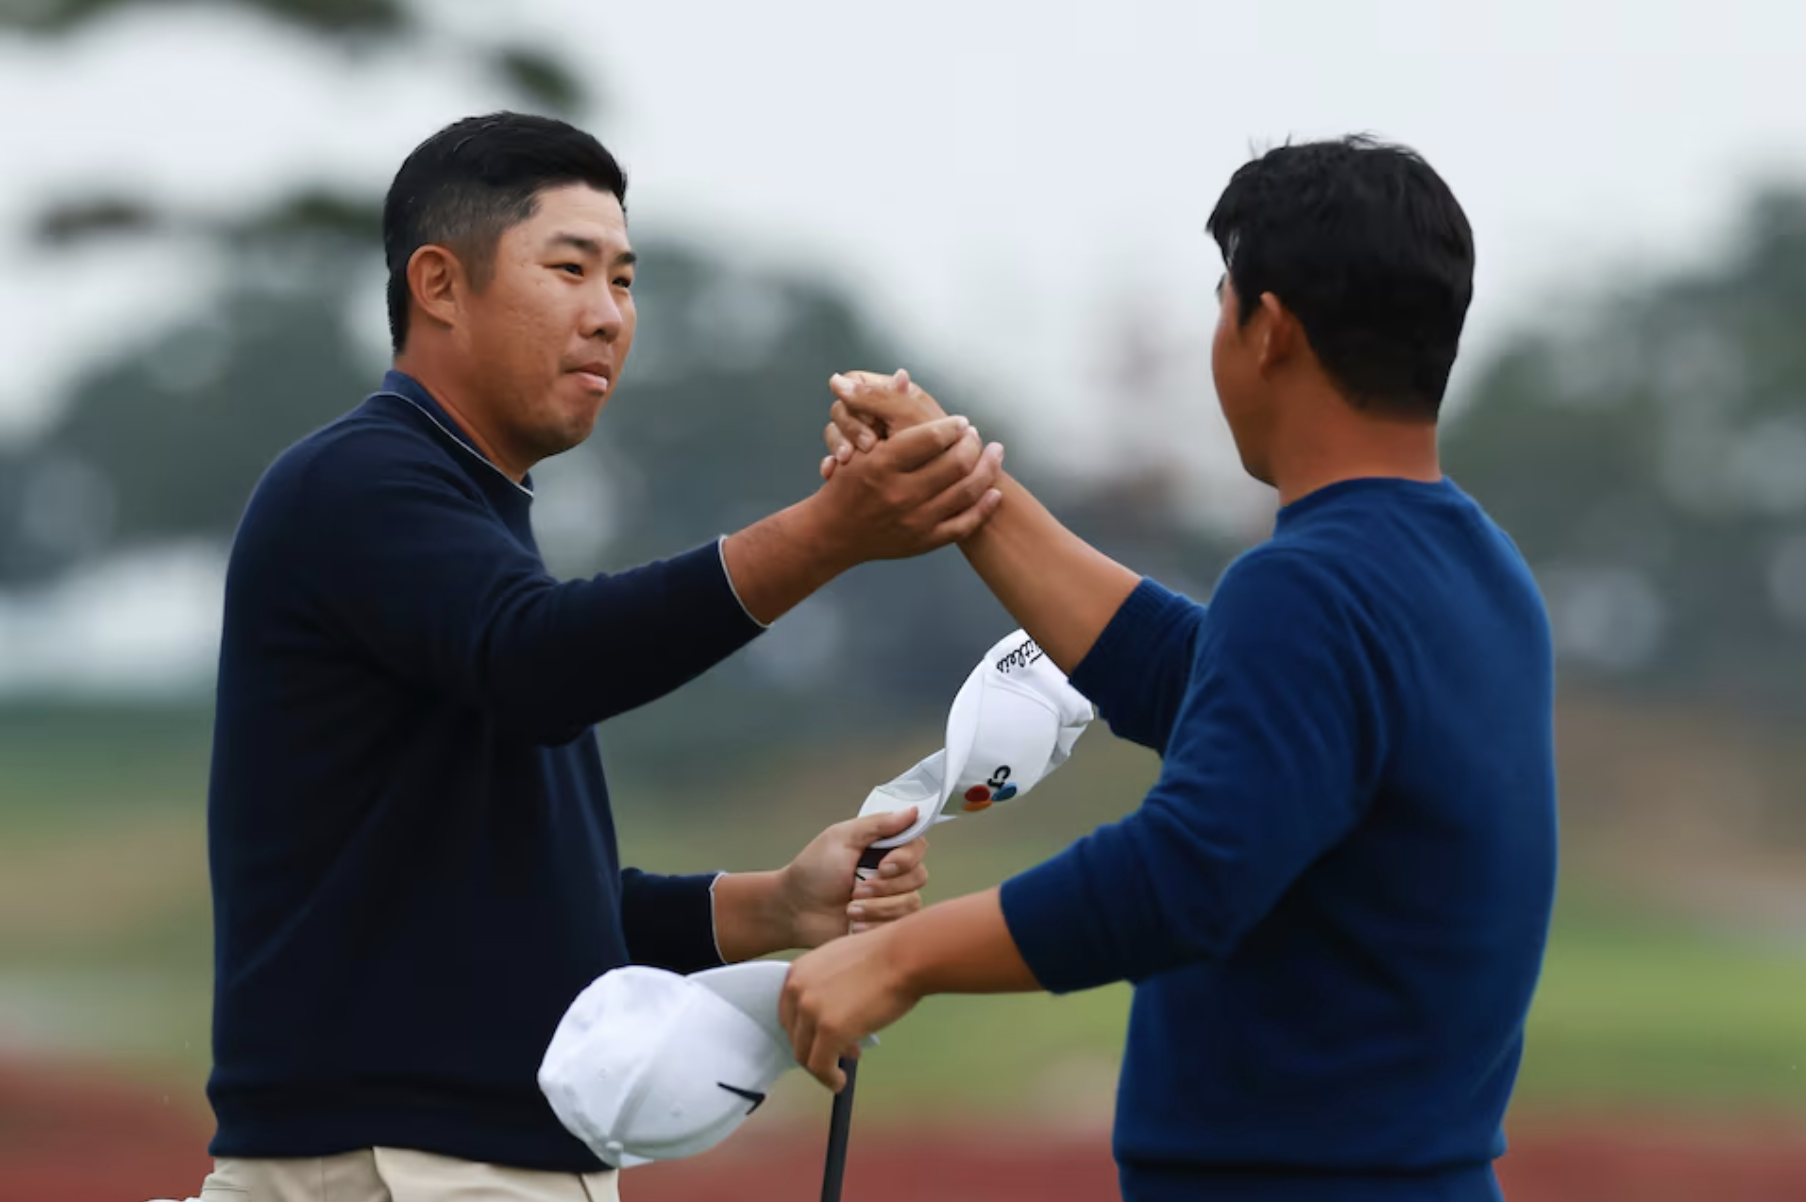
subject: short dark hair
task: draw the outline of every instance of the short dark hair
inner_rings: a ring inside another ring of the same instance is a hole
[[[1449,381],[1472,292],[1474,242],[1468,219],[1446,183],[1415,151],[1360,136],[1277,147],[1239,168],[1221,196],[1205,227],[1220,247],[1246,322],[1265,293],[1271,293],[1297,317],[1318,360],[1354,406],[1409,417],[1436,419]]]
[[[468,267],[478,287],[485,285],[501,235],[535,215],[539,193],[550,188],[582,183],[614,195],[625,207],[627,176],[613,155],[595,137],[558,119],[507,112],[463,119],[439,131],[412,151],[399,170],[385,199],[383,218],[384,251],[388,273],[387,302],[393,349],[399,354],[407,341],[411,298],[406,269],[412,257],[422,245],[450,246]]]

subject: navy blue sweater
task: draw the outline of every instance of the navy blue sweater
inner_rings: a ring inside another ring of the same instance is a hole
[[[1364,479],[1331,486],[1281,509],[1273,538],[1233,562],[1206,608],[1144,580],[1072,676],[1118,734],[1160,752],[1163,772],[1139,810],[1004,885],[1005,919],[1037,979],[1057,993],[1126,980],[1136,984],[1114,1139],[1125,1196],[1133,1202],[1175,1199],[1461,1202],[1499,1197],[1491,1162],[1505,1150],[1502,1129],[1552,912],[1557,852],[1551,633],[1528,567],[1504,534],[1453,484]]]
[[[600,973],[632,961],[688,971],[716,964],[710,876],[664,877],[621,868],[593,725],[677,688],[748,642],[760,630],[735,597],[717,544],[619,574],[561,583],[547,574],[530,529],[531,492],[488,463],[417,382],[391,371],[380,394],[282,454],[255,489],[235,538],[226,587],[209,814],[215,929],[214,1069],[207,1089],[218,1121],[214,1156],[305,1158],[388,1144],[533,1169],[591,1172],[605,1166],[560,1125],[535,1084],[539,1061],[564,1008]]]

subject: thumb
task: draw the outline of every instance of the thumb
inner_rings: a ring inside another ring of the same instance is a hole
[[[862,851],[878,840],[901,834],[909,829],[916,820],[918,808],[911,807],[904,810],[869,815],[853,821],[849,835],[853,845]]]
[[[829,382],[831,391],[842,400],[850,400],[859,393],[875,387],[878,380],[889,382],[894,378],[869,371],[855,370],[832,375]]]

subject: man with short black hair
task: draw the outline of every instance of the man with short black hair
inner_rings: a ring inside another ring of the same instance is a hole
[[[383,213],[395,369],[361,406],[282,453],[256,487],[234,541],[226,592],[209,815],[216,935],[212,1173],[202,1198],[287,1202],[614,1197],[615,1175],[557,1121],[535,1076],[562,1013],[597,976],[632,961],[684,972],[820,942],[913,912],[925,877],[920,840],[888,853],[880,875],[854,895],[856,862],[866,846],[909,828],[907,814],[837,824],[779,872],[660,876],[620,866],[594,725],[673,691],[734,652],[816,589],[861,561],[916,555],[972,533],[996,507],[998,460],[957,417],[912,430],[799,503],[719,541],[628,571],[561,583],[546,572],[530,526],[534,464],[582,443],[619,382],[636,329],[623,171],[596,139],[559,121],[505,113],[456,123],[419,146],[397,174]]]
[[[998,516],[961,546],[986,584],[1119,734],[1160,753],[1163,772],[1139,809],[998,889],[937,905],[880,932],[808,953],[792,966],[782,1010],[800,1059],[837,1089],[836,1058],[931,994],[1085,989],[1125,979],[1136,986],[1114,1138],[1124,1196],[1132,1202],[1168,1199],[1475,1202],[1500,1198],[1494,1170],[1552,910],[1557,851],[1552,648],[1545,606],[1511,540],[1439,468],[1436,423],[1471,297],[1474,248],[1468,221],[1445,182],[1412,151],[1356,138],[1278,148],[1237,170],[1208,221],[1226,262],[1211,360],[1218,399],[1247,471],[1279,494],[1274,535],[1231,563],[1206,606],[1170,592],[1087,546],[1009,479]],[[839,378],[823,473],[831,478],[941,411],[908,380],[862,374]]]

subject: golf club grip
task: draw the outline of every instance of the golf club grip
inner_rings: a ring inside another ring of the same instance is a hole
[[[872,846],[865,849],[862,853],[857,865],[856,874],[857,878],[862,881],[869,880],[877,871],[884,857],[890,849]]]
[[[840,1202],[848,1148],[851,1118],[858,1066],[857,1059],[842,1058],[838,1064],[847,1077],[845,1087],[834,1097],[822,1193],[822,1202]]]

